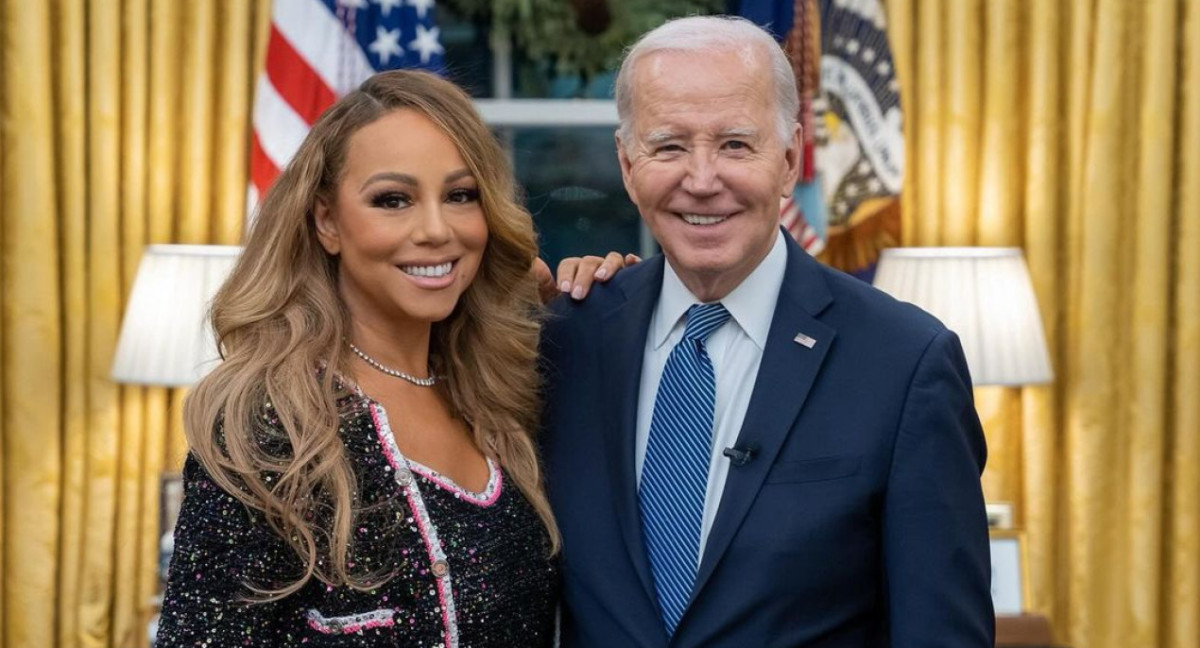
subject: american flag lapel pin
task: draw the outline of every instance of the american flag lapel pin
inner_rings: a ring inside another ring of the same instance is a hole
[[[815,338],[814,338],[801,332],[796,335],[793,340],[794,342],[803,346],[809,349],[813,349],[817,341]]]

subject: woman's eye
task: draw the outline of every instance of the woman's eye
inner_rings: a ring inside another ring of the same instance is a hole
[[[655,153],[673,153],[680,152],[684,149],[680,145],[676,144],[668,144],[666,145],[662,145],[655,149]]]
[[[465,204],[475,202],[479,200],[480,194],[478,189],[457,189],[450,192],[447,197],[447,202],[454,204]]]
[[[397,192],[385,192],[374,197],[371,202],[373,207],[385,209],[399,209],[410,204],[410,201],[407,195]]]
[[[737,150],[743,150],[748,148],[748,144],[742,141],[738,140],[731,140],[726,142],[725,146],[730,149]]]

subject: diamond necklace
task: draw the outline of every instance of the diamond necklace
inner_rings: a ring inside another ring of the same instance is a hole
[[[425,387],[429,387],[435,385],[438,378],[431,373],[427,378],[420,378],[406,372],[385,366],[369,356],[355,345],[347,340],[347,343],[352,352],[376,370],[393,377],[399,378],[418,386]]]

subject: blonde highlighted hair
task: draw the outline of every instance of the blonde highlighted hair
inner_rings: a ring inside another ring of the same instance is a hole
[[[337,292],[338,261],[320,246],[316,234],[313,208],[319,199],[331,204],[344,169],[349,140],[360,128],[397,109],[415,110],[434,122],[454,143],[478,183],[489,236],[479,271],[448,319],[432,325],[430,367],[441,377],[452,409],[473,427],[477,447],[504,467],[541,518],[557,551],[558,533],[545,496],[532,431],[536,429],[540,405],[536,361],[540,305],[529,269],[538,249],[530,215],[520,205],[509,162],[467,95],[454,84],[422,71],[392,71],[376,74],[324,112],[262,201],[242,256],[212,303],[212,321],[224,361],[194,388],[185,404],[185,428],[191,451],[221,487],[261,514],[306,566],[302,577],[292,583],[255,589],[268,599],[292,594],[314,577],[330,585],[378,586],[380,575],[352,573],[346,566],[358,507],[355,476],[339,435],[339,376],[350,376],[344,339],[349,330],[348,314]],[[264,428],[262,418],[268,403],[279,423]]]

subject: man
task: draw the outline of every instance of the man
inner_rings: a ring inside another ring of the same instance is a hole
[[[544,449],[548,490],[563,537],[564,591],[561,634],[563,646],[991,647],[993,641],[987,530],[979,478],[986,452],[958,339],[933,318],[808,258],[778,227],[780,197],[791,191],[799,168],[796,90],[788,61],[768,34],[741,18],[695,17],[670,22],[645,35],[630,51],[619,73],[617,150],[627,191],[664,253],[622,272],[582,302],[561,299],[546,329],[543,348],[548,380]]]

